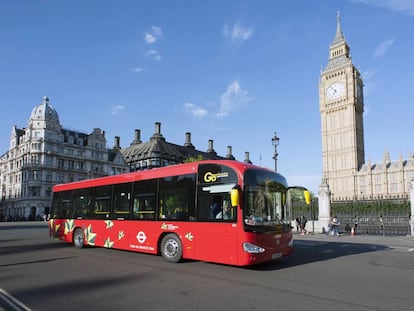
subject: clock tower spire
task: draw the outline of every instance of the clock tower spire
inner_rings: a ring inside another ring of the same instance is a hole
[[[364,157],[363,108],[362,79],[359,72],[352,63],[349,47],[342,33],[339,12],[337,12],[337,27],[334,39],[329,48],[329,55],[327,67],[321,73],[319,84],[319,96],[321,119],[323,174],[335,198],[344,199],[352,192],[355,197],[356,193],[355,177],[359,169],[364,163]]]

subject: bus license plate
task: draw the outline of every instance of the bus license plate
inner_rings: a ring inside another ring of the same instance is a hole
[[[282,253],[276,253],[272,255],[272,259],[277,259],[282,257]]]

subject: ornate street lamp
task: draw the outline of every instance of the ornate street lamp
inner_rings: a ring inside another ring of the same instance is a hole
[[[278,154],[277,151],[277,147],[279,144],[279,142],[280,138],[278,137],[276,132],[275,131],[274,136],[272,139],[272,144],[274,147],[274,153],[273,158],[275,162],[275,170],[277,173],[277,158]]]

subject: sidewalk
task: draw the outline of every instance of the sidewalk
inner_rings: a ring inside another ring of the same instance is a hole
[[[391,245],[408,247],[412,247],[414,252],[414,236],[409,235],[405,236],[369,235],[357,235],[343,234],[338,237],[332,236],[327,236],[326,234],[318,233],[314,233],[310,232],[309,234],[302,235],[299,233],[293,232],[293,239],[296,240],[322,241],[328,242],[351,243],[362,243],[366,244],[387,245],[385,246]]]

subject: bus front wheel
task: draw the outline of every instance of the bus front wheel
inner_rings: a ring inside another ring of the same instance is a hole
[[[177,235],[173,234],[168,234],[162,239],[161,246],[161,250],[160,250],[162,255],[167,261],[176,263],[180,261],[181,261],[182,257],[183,250],[182,249],[182,244],[180,240]]]
[[[78,248],[83,248],[84,246],[84,234],[82,229],[78,228],[74,231],[73,237],[73,241],[74,245]]]

